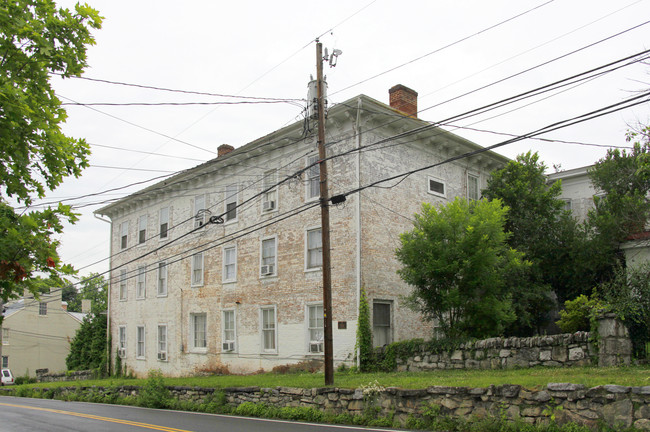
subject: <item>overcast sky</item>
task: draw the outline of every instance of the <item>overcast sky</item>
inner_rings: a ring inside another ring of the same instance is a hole
[[[325,48],[343,50],[335,68],[326,68],[330,106],[362,93],[387,104],[389,87],[403,84],[419,92],[420,119],[437,121],[615,61],[650,48],[650,0],[491,0],[339,1],[317,2],[295,1],[149,1],[92,0],[88,3],[105,17],[103,28],[95,33],[97,44],[89,49],[85,78],[198,92],[286,99],[305,99],[310,74],[315,74],[315,38],[319,36]],[[129,194],[152,183],[73,201],[65,200],[135,183],[191,167],[216,156],[216,148],[224,142],[238,147],[301,118],[303,101],[268,104],[149,106],[67,105],[69,118],[64,130],[68,135],[86,139],[92,146],[91,166],[80,179],[68,180],[45,201],[59,200],[80,206],[81,220],[62,235],[61,257],[85,274],[108,270],[109,225],[92,217],[101,204],[89,205]],[[650,66],[637,63],[586,81],[448,125],[444,128],[486,147],[505,139],[504,134],[521,134],[625,100],[650,87]],[[497,150],[510,159],[527,150],[538,151],[552,173],[554,164],[569,169],[591,164],[606,154],[606,146],[625,146],[625,130],[639,123],[650,124],[649,102],[548,134],[544,138],[576,143],[525,140]],[[80,79],[54,79],[53,83],[62,102],[87,104],[110,103],[222,102],[234,99],[167,92]],[[59,0],[58,5],[71,8],[75,2]]]

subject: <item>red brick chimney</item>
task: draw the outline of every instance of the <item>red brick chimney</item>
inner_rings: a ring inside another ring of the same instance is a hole
[[[217,148],[218,152],[218,157],[221,157],[233,151],[234,149],[234,147],[230,145],[226,144],[222,144]]]
[[[417,99],[418,93],[411,89],[400,84],[398,84],[389,89],[389,103],[391,107],[400,111],[409,116],[416,117],[417,119]]]

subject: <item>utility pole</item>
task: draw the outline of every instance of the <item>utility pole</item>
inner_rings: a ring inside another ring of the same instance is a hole
[[[318,132],[319,170],[321,218],[322,252],[323,296],[324,330],[324,365],[325,385],[334,385],[333,366],[333,341],[332,318],[331,271],[330,238],[329,203],[325,143],[325,119],[323,95],[323,65],[322,44],[316,39],[317,73],[317,98]]]

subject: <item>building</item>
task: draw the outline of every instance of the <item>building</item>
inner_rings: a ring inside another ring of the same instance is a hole
[[[122,364],[141,377],[150,369],[160,369],[165,375],[174,376],[213,371],[252,372],[314,359],[323,360],[323,326],[318,154],[314,120],[307,118],[236,149],[228,145],[218,146],[218,157],[120,200],[95,212],[111,219],[111,274],[109,312],[113,354],[122,357]],[[434,329],[403,304],[402,296],[410,292],[395,272],[399,266],[394,256],[401,233],[412,228],[412,215],[420,210],[421,202],[445,203],[459,196],[477,200],[490,172],[507,164],[507,158],[487,151],[468,157],[453,158],[481,149],[478,145],[417,119],[417,93],[399,84],[390,90],[390,107],[363,94],[330,108],[326,118],[329,194],[346,200],[331,207],[333,338],[335,364],[354,361],[359,296],[362,286],[367,293],[371,308],[375,346],[416,337],[430,338]],[[389,181],[380,180],[412,172]]]
[[[561,179],[562,183],[562,192],[559,198],[565,201],[565,210],[570,210],[576,219],[581,222],[585,221],[588,213],[594,206],[594,202],[593,198],[597,193],[589,177],[588,171],[594,166],[590,165],[573,169],[556,172],[548,175],[549,185]]]
[[[61,300],[62,289],[55,289],[50,293],[41,294],[39,299],[35,299],[33,294],[26,291],[22,299],[5,304],[2,325],[2,367],[10,368],[14,376],[35,376],[37,370],[48,369],[50,373],[67,371],[66,358],[70,351],[70,344],[83,320],[85,313],[68,312],[66,303]]]

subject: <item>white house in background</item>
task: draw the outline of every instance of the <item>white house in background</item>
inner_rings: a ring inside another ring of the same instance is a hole
[[[238,148],[221,144],[216,158],[106,206],[95,213],[111,218],[111,270],[109,322],[114,354],[122,357],[122,364],[140,376],[155,368],[170,376],[187,375],[203,371],[251,372],[323,357],[323,320],[319,191],[317,141],[313,119],[292,124]],[[394,256],[401,233],[412,228],[412,215],[420,210],[422,202],[445,203],[459,196],[477,200],[490,172],[505,165],[508,159],[490,151],[431,167],[348,195],[346,201],[331,207],[333,338],[335,364],[354,360],[360,289],[365,288],[370,305],[375,345],[432,335],[432,327],[404,305],[401,296],[409,293],[409,288],[397,275],[398,264]],[[417,93],[399,84],[390,90],[390,107],[362,94],[333,107],[327,112],[326,129],[330,196],[341,196],[382,179],[426,167],[481,148],[476,144],[417,119]],[[222,215],[223,223],[213,224],[214,219]]]

